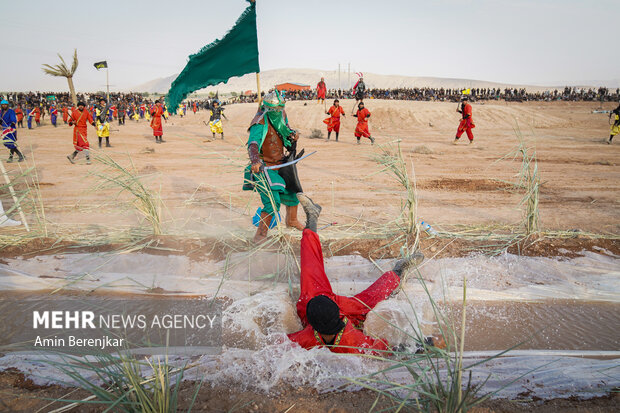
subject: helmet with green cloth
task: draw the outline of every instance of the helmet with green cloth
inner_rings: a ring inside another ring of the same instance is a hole
[[[270,92],[263,98],[262,103],[266,110],[282,110],[285,105],[285,100],[277,89],[273,90],[275,91]]]

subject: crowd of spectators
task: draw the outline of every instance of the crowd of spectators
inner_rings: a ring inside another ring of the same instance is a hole
[[[500,100],[521,102],[530,101],[618,101],[620,97],[620,89],[611,90],[602,87],[597,89],[587,88],[566,87],[564,90],[558,89],[533,92],[525,89],[507,88],[503,89],[497,88],[471,88],[470,99],[479,101],[494,100]],[[366,90],[366,98],[397,100],[436,101],[450,101],[455,102],[459,101],[465,88],[452,89],[448,88],[430,88],[396,88],[390,89],[370,88]],[[286,100],[311,100],[316,98],[316,90],[310,88],[309,90],[291,91],[285,92]],[[338,90],[332,89],[327,92],[327,99],[350,99],[354,98],[353,90]]]

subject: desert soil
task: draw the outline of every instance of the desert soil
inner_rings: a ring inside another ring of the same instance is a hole
[[[399,214],[403,189],[371,158],[379,152],[378,145],[400,140],[402,151],[410,169],[414,170],[419,202],[418,217],[440,230],[460,231],[467,226],[501,232],[522,220],[519,204],[523,194],[510,188],[516,182],[521,160],[510,157],[518,143],[517,127],[530,148],[535,148],[542,182],[540,198],[540,219],[543,230],[569,231],[573,230],[618,236],[620,232],[620,186],[620,143],[604,144],[609,132],[607,115],[591,113],[599,103],[474,103],[475,142],[469,146],[464,136],[457,146],[452,144],[459,117],[452,103],[367,100],[367,106],[372,113],[370,129],[378,144],[372,147],[367,139],[357,146],[353,134],[355,122],[351,115],[352,101],[342,101],[346,113],[339,141],[309,138],[315,128],[324,131],[324,107],[313,102],[289,102],[286,107],[291,126],[301,132],[300,148],[318,152],[299,164],[299,173],[306,193],[323,206],[322,224],[337,223],[320,232],[327,251],[369,256],[390,239],[369,237]],[[112,125],[112,148],[97,149],[95,129],[88,128],[94,155],[108,155],[121,164],[132,168],[149,188],[161,195],[164,236],[158,239],[159,253],[204,254],[205,243],[219,244],[207,246],[216,259],[225,256],[226,245],[244,244],[255,232],[249,220],[260,203],[256,194],[241,191],[243,167],[247,164],[246,142],[248,125],[257,107],[253,103],[226,106],[225,139],[213,138],[203,122],[209,120],[206,111],[173,117],[164,125],[165,144],[155,144],[147,121],[129,121],[123,126]],[[86,165],[82,157],[74,166],[65,157],[73,151],[71,129],[63,124],[54,129],[47,119],[42,127],[31,130],[19,129],[19,142],[28,162],[5,165],[12,175],[29,166],[36,166],[47,223],[47,238],[31,242],[26,249],[4,248],[1,256],[48,253],[52,247],[72,245],[67,234],[81,234],[84,242],[104,235],[114,240],[113,234],[146,223],[131,205],[131,198],[115,189],[98,187],[102,180],[92,173],[105,170],[101,164]],[[236,405],[240,411],[285,411],[294,405],[293,411],[367,411],[376,399],[370,392],[318,395],[307,389],[292,389],[270,396],[205,388],[199,393],[198,408],[211,411],[225,411]],[[617,396],[586,401],[571,400],[531,401],[524,404],[503,400],[486,403],[478,412],[536,412],[618,411]],[[0,375],[3,409],[29,411],[43,406],[40,397],[59,397],[68,391],[56,386],[41,388],[29,386],[19,372],[5,372]],[[569,239],[548,239],[535,242],[525,251],[514,245],[512,251],[537,255],[573,255],[584,249],[620,254],[619,241],[578,235]],[[427,255],[462,256],[486,242],[445,239],[426,239],[421,246]],[[12,205],[8,192],[0,194],[6,210]],[[22,230],[1,228],[0,234],[13,234]],[[394,257],[399,249],[382,254]],[[287,229],[291,236],[299,238],[299,233]]]

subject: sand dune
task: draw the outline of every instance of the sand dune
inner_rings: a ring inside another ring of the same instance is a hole
[[[501,88],[512,87],[525,88],[531,91],[539,91],[553,89],[555,87],[547,86],[517,85],[478,80],[449,78],[427,77],[418,77],[395,75],[386,75],[370,73],[364,73],[364,78],[368,87],[373,88],[426,87],[443,88]],[[337,70],[301,69],[286,68],[261,72],[261,89],[273,88],[277,83],[292,82],[306,84],[314,88],[321,77],[324,76],[328,89],[347,89],[356,82],[357,76],[352,71],[350,79],[347,72],[341,72],[339,79]],[[250,90],[256,91],[256,75],[252,73],[240,77],[232,78],[228,83],[206,88],[200,93],[215,92],[226,93]],[[176,78],[177,74],[168,77],[155,79],[129,89],[135,91],[154,93],[164,93],[168,91],[172,82]]]

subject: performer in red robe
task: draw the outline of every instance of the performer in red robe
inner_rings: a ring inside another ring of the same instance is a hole
[[[73,108],[69,121],[69,126],[74,126],[73,137],[74,152],[70,155],[67,156],[68,160],[73,164],[75,163],[75,159],[78,154],[83,151],[86,157],[87,164],[90,164],[89,147],[89,143],[87,137],[87,126],[89,122],[96,130],[96,126],[92,116],[91,112],[86,109],[85,103],[79,101],[77,108]]]
[[[326,91],[327,91],[323,76],[321,79],[318,83],[317,86],[317,99],[319,104],[324,102],[326,95]]]
[[[19,106],[19,103],[15,109],[15,112],[17,120],[17,127],[19,127],[23,128],[23,124],[24,114],[20,104]]]
[[[462,118],[460,122],[457,130],[455,139],[453,143],[456,144],[464,132],[466,132],[470,144],[472,144],[474,137],[472,131],[475,126],[473,122],[472,113],[472,106],[468,102],[468,97],[466,96],[461,97],[462,103],[457,109],[457,113],[458,112],[462,114]]]
[[[156,143],[161,143],[165,142],[163,139],[163,135],[162,116],[166,120],[164,112],[164,108],[162,107],[161,102],[157,99],[155,107],[151,111],[151,115],[152,117],[150,125],[153,130],[153,134],[156,140]]]
[[[62,115],[64,124],[66,124],[68,123],[69,113],[69,109],[67,105],[63,105],[62,110]]]
[[[193,112],[195,115],[198,109],[197,106],[197,104],[195,101],[193,104]]]
[[[361,100],[358,105],[358,110],[353,116],[357,118],[357,125],[354,134],[357,139],[357,143],[360,144],[360,139],[362,136],[368,138],[371,142],[371,144],[374,144],[375,140],[370,134],[368,124],[368,119],[371,114],[369,110],[363,106],[365,105]]]
[[[301,287],[300,296],[296,306],[298,315],[304,327],[301,331],[287,335],[289,339],[307,350],[316,347],[327,347],[334,353],[368,353],[388,356],[392,349],[386,340],[367,336],[358,328],[365,320],[369,312],[380,302],[390,297],[399,286],[403,275],[411,267],[420,263],[424,258],[422,254],[418,253],[397,262],[393,270],[385,273],[366,289],[353,297],[341,296],[334,293],[325,272],[321,244],[316,231],[321,207],[302,193],[297,193],[298,198],[306,213],[307,221],[301,240],[301,270],[300,279]],[[427,345],[441,345],[441,340],[431,338],[424,340]]]
[[[34,111],[34,119],[38,127],[39,126],[40,126],[41,115],[41,111],[39,107],[35,107],[33,113]]]
[[[327,135],[328,140],[330,139],[331,131],[335,131],[336,141],[338,141],[340,126],[340,116],[345,117],[345,113],[343,109],[339,104],[339,100],[337,98],[334,103],[326,113],[331,116],[323,121],[327,124],[328,137]]]

